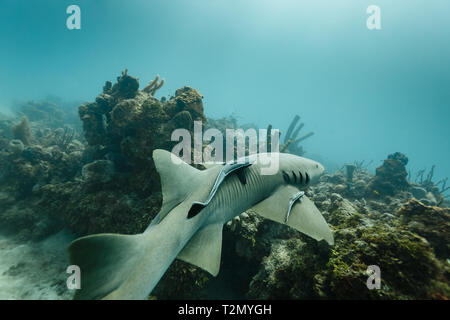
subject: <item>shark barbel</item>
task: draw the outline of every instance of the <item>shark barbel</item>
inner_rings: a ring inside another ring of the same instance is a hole
[[[78,265],[81,270],[81,289],[76,292],[75,299],[146,299],[174,260],[179,259],[197,266],[216,276],[220,269],[223,224],[247,210],[257,213],[263,217],[289,226],[319,241],[323,239],[332,245],[334,240],[328,225],[315,205],[301,190],[321,175],[324,170],[322,165],[312,160],[285,153],[273,153],[253,155],[240,162],[214,165],[205,170],[197,170],[181,160],[174,162],[170,152],[158,149],[153,152],[154,163],[161,179],[163,202],[159,213],[143,233],[135,235],[105,234],[91,235],[77,239],[68,247],[71,264]],[[279,171],[272,175],[261,175],[261,168],[269,161],[279,161]]]

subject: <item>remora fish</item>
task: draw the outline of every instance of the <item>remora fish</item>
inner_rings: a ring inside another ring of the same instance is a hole
[[[146,299],[173,261],[177,258],[197,266],[216,276],[220,266],[223,225],[234,217],[249,209],[266,218],[288,225],[317,240],[326,240],[331,246],[334,240],[328,225],[315,205],[299,190],[320,176],[324,170],[322,165],[314,161],[294,155],[281,153],[261,154],[249,157],[250,160],[242,165],[216,165],[206,170],[197,170],[179,159],[176,165],[171,158],[175,156],[164,150],[155,150],[152,155],[161,179],[163,202],[161,211],[145,231],[141,234],[134,235],[104,234],[92,235],[80,238],[71,243],[68,250],[71,264],[80,266],[81,274],[81,289],[76,292],[74,299]],[[261,168],[267,164],[267,160],[279,161],[279,171],[273,175],[261,175]]]

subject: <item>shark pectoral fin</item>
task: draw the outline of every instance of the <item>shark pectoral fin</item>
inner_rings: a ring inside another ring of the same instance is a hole
[[[292,227],[301,232],[317,240],[318,241],[323,239],[330,245],[334,245],[334,240],[333,235],[327,223],[318,209],[312,201],[308,197],[304,196],[299,201],[295,202],[292,208],[290,216],[287,225]]]
[[[334,245],[334,241],[332,233],[327,223],[320,212],[312,201],[308,197],[303,196],[296,201],[292,206],[287,223],[286,222],[286,216],[289,210],[289,206],[290,200],[298,194],[299,190],[292,186],[282,186],[275,192],[271,196],[260,202],[249,210],[257,213],[263,217],[280,223],[286,224],[291,227],[319,241],[323,239],[327,241],[330,245]]]
[[[222,234],[223,224],[212,224],[204,227],[197,232],[189,241],[177,257],[179,259],[199,267],[210,273],[211,275],[215,276],[219,273],[221,259],[222,239]]]

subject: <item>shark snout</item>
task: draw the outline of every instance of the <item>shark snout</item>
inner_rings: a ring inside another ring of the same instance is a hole
[[[312,164],[311,162],[310,168],[311,166],[312,179],[310,179],[314,182],[317,182],[320,177],[324,174],[325,170],[324,166],[321,163],[311,160]]]
[[[325,169],[323,165],[319,163],[317,163],[319,168],[319,177],[323,175],[325,171]]]

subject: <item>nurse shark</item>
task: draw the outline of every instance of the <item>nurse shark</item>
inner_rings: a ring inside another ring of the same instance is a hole
[[[89,235],[75,240],[70,245],[68,249],[71,264],[79,266],[81,271],[81,287],[74,295],[74,299],[146,299],[174,260],[179,259],[202,268],[214,276],[218,274],[220,268],[223,225],[246,210],[250,210],[266,218],[289,226],[319,241],[323,239],[331,245],[334,243],[332,232],[322,215],[311,200],[301,190],[317,179],[325,171],[321,164],[312,160],[286,153],[264,153],[252,155],[232,163],[210,165],[206,170],[199,170],[187,164],[168,151],[157,149],[153,151],[153,159],[161,180],[163,200],[161,210],[144,232],[136,235],[104,234]],[[261,174],[263,168],[269,161],[279,161],[277,174],[267,175]]]

